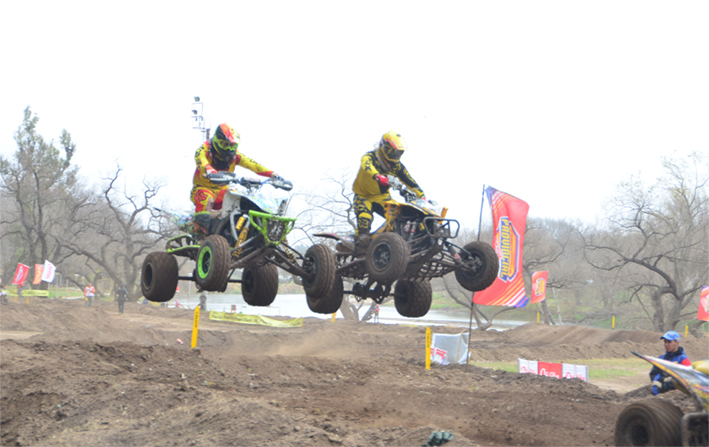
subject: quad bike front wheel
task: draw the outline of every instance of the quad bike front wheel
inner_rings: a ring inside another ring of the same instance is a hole
[[[326,314],[331,314],[338,311],[341,306],[344,293],[344,286],[342,277],[336,274],[330,290],[327,295],[321,298],[316,298],[306,293],[307,303],[311,311],[315,313]]]
[[[214,291],[221,292],[225,291],[228,283],[231,256],[230,252],[230,248],[225,238],[219,235],[210,235],[202,242],[198,252],[195,273],[195,281],[202,290],[207,291]]]
[[[679,408],[670,402],[658,399],[649,399],[628,405],[619,415],[616,422],[615,441],[615,446],[681,446],[681,421],[683,414]]]
[[[455,275],[456,279],[461,286],[469,291],[475,292],[484,290],[492,284],[497,276],[499,269],[499,259],[495,251],[490,244],[480,241],[475,241],[467,244],[463,247],[465,251],[460,253],[461,259],[466,267],[455,270]]]
[[[410,248],[403,238],[397,233],[388,232],[377,235],[370,243],[366,253],[365,266],[370,278],[381,283],[391,283],[401,277],[407,269],[410,252]]]
[[[416,318],[426,315],[430,308],[432,301],[432,287],[430,281],[420,281],[398,280],[395,287],[394,298],[395,306],[399,314],[405,317]]]
[[[175,256],[165,252],[153,252],[146,257],[143,263],[141,271],[141,290],[143,295],[147,300],[155,302],[166,302],[172,299],[176,291],[178,280],[178,265]]]
[[[242,295],[245,302],[250,305],[263,307],[268,306],[274,301],[278,291],[279,282],[278,281],[278,270],[276,266],[272,264],[260,265],[243,269],[241,284]]]
[[[306,278],[302,278],[302,285],[307,295],[316,299],[326,298],[331,290],[335,276],[336,264],[335,258],[333,252],[326,246],[321,244],[317,244],[309,247],[304,256],[305,260],[303,268],[313,276]]]

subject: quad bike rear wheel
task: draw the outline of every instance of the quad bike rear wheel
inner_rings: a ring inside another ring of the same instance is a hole
[[[250,305],[263,307],[268,306],[274,301],[278,291],[279,282],[278,281],[278,270],[276,266],[272,264],[260,265],[243,269],[241,284],[242,295],[245,302]]]
[[[454,270],[456,279],[461,286],[467,290],[474,292],[481,291],[489,287],[494,281],[497,276],[499,269],[499,259],[494,249],[487,243],[480,241],[475,241],[467,244],[463,247],[465,251],[460,253],[461,259],[467,268]]]
[[[229,245],[225,238],[219,235],[210,235],[202,242],[198,252],[195,273],[195,281],[202,290],[207,291],[214,291],[221,292],[225,291],[228,283],[231,255]]]
[[[397,233],[388,232],[377,235],[368,246],[366,256],[365,263],[366,269],[371,279],[383,283],[391,283],[401,277],[407,269],[410,252],[410,248],[403,238]]]
[[[312,312],[323,314],[331,314],[337,311],[341,307],[344,293],[344,288],[342,276],[336,274],[329,293],[324,298],[317,299],[306,293],[306,295],[308,306]]]
[[[405,317],[414,318],[421,317],[427,314],[430,309],[432,301],[432,287],[430,281],[420,281],[398,280],[395,287],[394,298],[395,306],[399,314]]]
[[[313,276],[309,278],[302,278],[302,285],[307,295],[315,300],[328,297],[330,291],[335,277],[336,263],[334,255],[330,249],[326,246],[321,244],[317,244],[309,247],[304,256],[305,260],[303,268]]]
[[[178,280],[178,265],[175,256],[165,252],[153,252],[146,257],[143,263],[141,271],[141,290],[143,295],[147,300],[155,302],[166,302],[172,299],[176,291]]]
[[[681,446],[681,421],[683,414],[678,407],[664,400],[656,399],[649,399],[630,404],[621,412],[616,421],[615,438],[615,446]]]

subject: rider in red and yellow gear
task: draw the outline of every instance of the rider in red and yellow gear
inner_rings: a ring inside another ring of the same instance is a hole
[[[240,134],[227,124],[225,123],[218,126],[214,133],[213,137],[198,148],[195,154],[196,168],[193,179],[193,187],[191,191],[191,199],[195,206],[194,222],[204,230],[209,227],[210,215],[210,210],[220,210],[227,187],[213,184],[205,175],[223,171],[234,172],[236,166],[238,165],[250,170],[261,176],[272,178],[282,178],[271,170],[238,152],[238,146],[240,142]]]
[[[365,153],[361,160],[360,169],[353,185],[353,190],[355,194],[354,205],[357,218],[357,227],[356,250],[360,252],[364,251],[369,243],[371,226],[373,217],[372,211],[384,216],[383,202],[390,199],[388,175],[394,175],[412,190],[419,197],[424,197],[424,193],[400,160],[407,146],[402,136],[394,131],[390,131],[382,136],[378,146],[375,150]]]

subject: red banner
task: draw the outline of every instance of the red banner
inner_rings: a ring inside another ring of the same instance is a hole
[[[492,211],[494,229],[492,246],[497,253],[500,260],[500,266],[497,277],[491,286],[484,290],[474,294],[473,304],[490,305],[524,307],[529,301],[525,292],[522,267],[522,252],[526,222],[529,205],[525,202],[515,197],[487,186],[486,192]]]
[[[538,364],[538,375],[546,376],[550,377],[561,378],[562,376],[562,363],[554,363],[539,361]]]
[[[532,275],[532,295],[531,299],[530,304],[534,304],[539,303],[545,300],[546,296],[546,289],[548,274],[547,270],[542,272],[534,272]]]
[[[43,265],[39,264],[35,264],[35,272],[34,279],[32,283],[34,285],[40,284],[43,271]]]
[[[699,302],[699,307],[697,315],[697,319],[704,321],[709,321],[709,287],[705,286],[702,289]]]
[[[12,284],[22,286],[26,280],[29,270],[29,266],[22,264],[18,263],[15,275],[14,275]]]

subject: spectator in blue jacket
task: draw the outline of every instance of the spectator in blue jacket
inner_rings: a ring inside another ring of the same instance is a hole
[[[666,353],[657,358],[672,362],[678,363],[685,366],[691,366],[691,362],[680,345],[680,335],[674,331],[668,331],[660,338],[663,340]],[[657,395],[676,388],[670,377],[654,365],[649,374],[652,382],[652,394]]]

